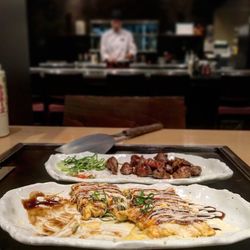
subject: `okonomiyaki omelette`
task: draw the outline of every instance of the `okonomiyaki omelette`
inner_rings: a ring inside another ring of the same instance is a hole
[[[114,184],[80,183],[71,186],[71,190],[68,197],[63,197],[60,193],[54,194],[43,193],[38,190],[30,193],[29,198],[22,200],[23,206],[27,212],[29,220],[34,227],[39,236],[71,237],[85,239],[99,239],[132,240],[157,239],[169,237],[186,238],[209,237],[222,233],[226,225],[223,220],[225,216],[224,212],[218,210],[214,207],[195,203],[189,200],[181,198],[172,186],[167,186],[163,189],[157,189],[146,186],[124,189]]]

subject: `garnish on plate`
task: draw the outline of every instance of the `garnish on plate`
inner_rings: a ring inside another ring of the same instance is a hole
[[[149,195],[145,195],[143,190],[142,190],[139,195],[135,197],[133,201],[134,205],[139,206],[142,213],[147,213],[151,211],[153,209],[154,205],[153,206],[154,198],[154,194],[152,193],[147,194]]]
[[[57,168],[68,175],[77,177],[85,179],[94,178],[96,177],[92,174],[88,173],[85,172],[94,170],[97,171],[101,171],[105,169],[105,159],[99,159],[96,153],[91,156],[88,156],[80,158],[78,158],[75,156],[70,156],[65,159],[57,164]]]

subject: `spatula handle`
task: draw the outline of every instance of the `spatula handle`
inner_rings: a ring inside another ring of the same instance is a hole
[[[163,124],[159,123],[157,123],[153,124],[144,126],[137,127],[128,129],[129,130],[124,130],[122,133],[127,137],[131,138],[135,137],[148,133],[155,131],[161,130],[164,127]]]

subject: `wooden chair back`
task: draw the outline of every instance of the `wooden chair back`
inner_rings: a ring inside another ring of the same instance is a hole
[[[185,103],[183,97],[131,97],[111,96],[113,97],[105,96],[66,96],[65,102],[64,125],[67,126],[84,126],[107,127],[130,127],[158,122],[160,122],[167,128],[185,128]]]

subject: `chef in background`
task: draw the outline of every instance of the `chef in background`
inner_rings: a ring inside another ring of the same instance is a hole
[[[111,29],[107,31],[102,35],[101,40],[101,56],[102,60],[109,63],[113,63],[113,64],[125,61],[129,61],[133,60],[136,55],[137,51],[137,50],[132,33],[122,28],[122,20],[121,13],[118,9],[112,12],[112,14]]]

